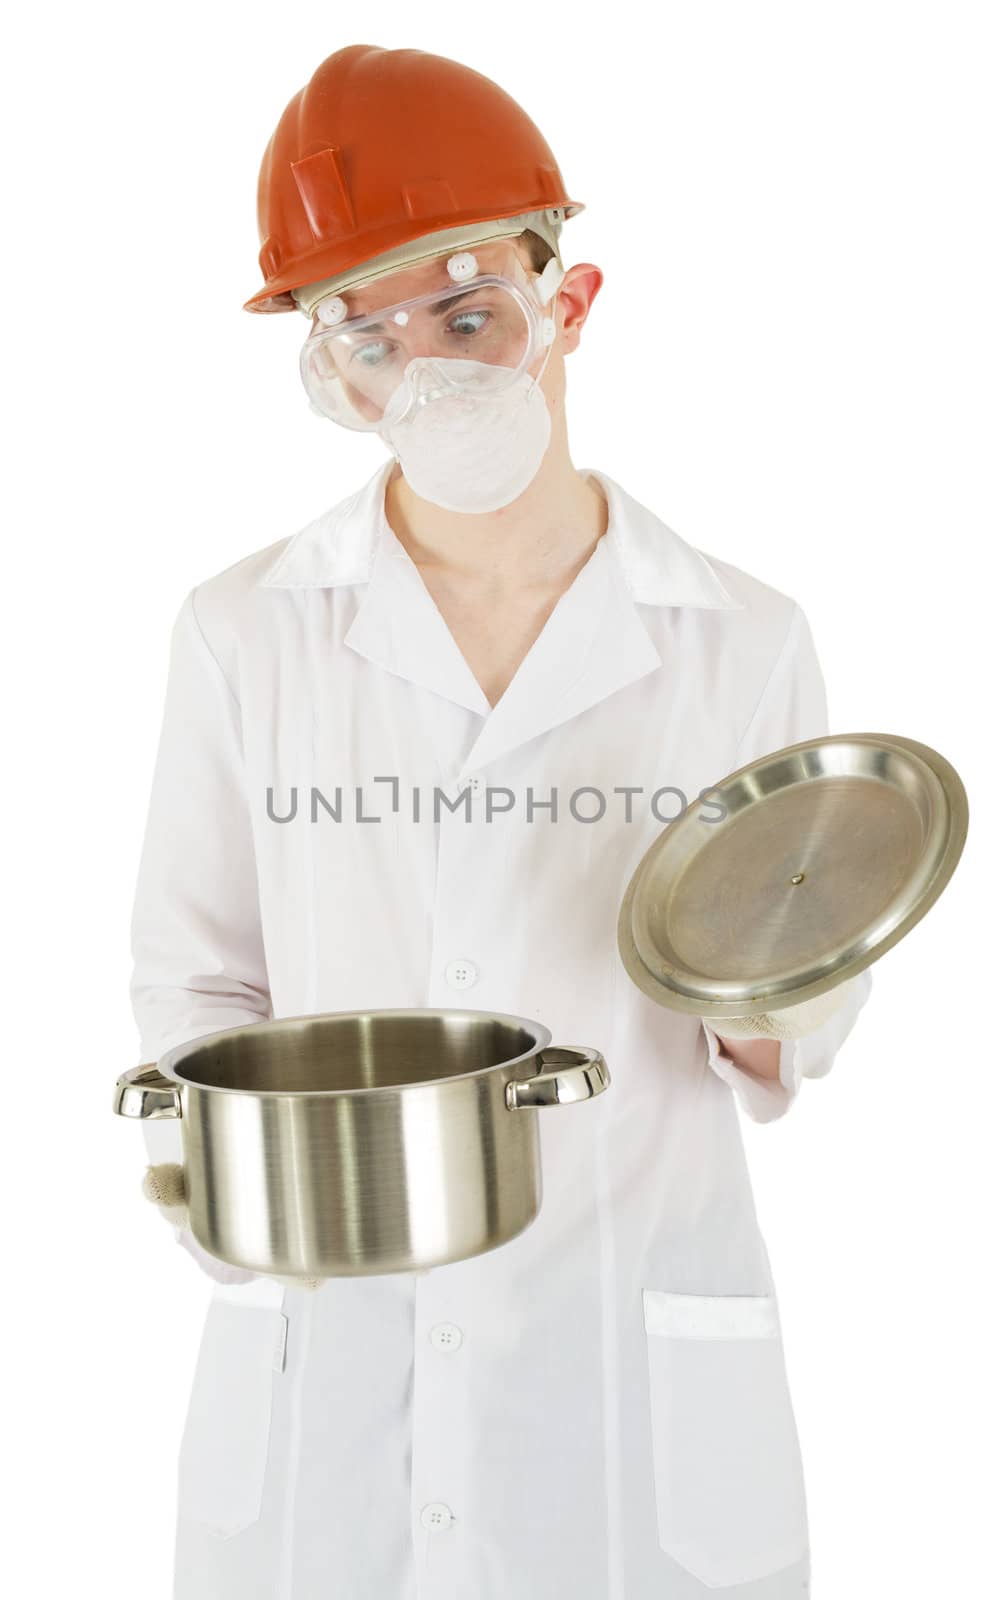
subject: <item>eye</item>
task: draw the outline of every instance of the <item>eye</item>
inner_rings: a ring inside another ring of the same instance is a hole
[[[377,368],[392,352],[393,346],[385,341],[375,341],[361,346],[353,353],[352,360],[370,368]]]
[[[492,314],[488,311],[474,309],[459,313],[450,320],[449,326],[452,331],[470,338],[483,329],[492,318]]]

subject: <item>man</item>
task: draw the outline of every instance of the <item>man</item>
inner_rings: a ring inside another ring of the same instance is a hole
[[[521,109],[489,80],[442,57],[356,45],[331,56],[287,107],[263,159],[259,213],[265,283],[246,308],[310,316],[301,372],[312,406],[337,425],[378,433],[390,456],[369,482],[304,527],[196,587],[179,613],[134,916],[134,1000],[144,1059],[201,1034],[279,1015],[408,1006],[504,1011],[545,1021],[556,1038],[599,1047],[613,1074],[608,1092],[563,1116],[539,1113],[544,1202],[534,1225],[503,1247],[431,1271],[301,1284],[227,1268],[200,1249],[183,1224],[175,1126],[150,1123],[147,1191],[179,1225],[180,1239],[215,1280],[181,1450],[175,1594],[181,1600],[536,1600],[689,1600],[710,1588],[752,1600],[804,1600],[810,1572],[803,1481],[772,1278],[750,1191],[736,1107],[762,1123],[785,1113],[805,1077],[825,1074],[870,988],[866,973],[817,1002],[728,1033],[654,1004],[625,975],[615,942],[618,907],[636,862],[666,820],[724,774],[772,749],[826,732],[824,691],[806,619],[789,597],[689,545],[600,470],[573,467],[565,429],[565,358],[576,350],[603,274],[590,264],[561,268],[560,223],[576,213],[547,144]]]

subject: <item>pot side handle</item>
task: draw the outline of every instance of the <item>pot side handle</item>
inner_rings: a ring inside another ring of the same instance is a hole
[[[119,1115],[140,1119],[180,1118],[182,1114],[179,1085],[159,1072],[154,1063],[137,1066],[118,1078],[114,1090],[113,1111]]]
[[[505,1087],[506,1106],[510,1110],[567,1104],[592,1098],[605,1090],[611,1082],[608,1066],[600,1052],[591,1048],[550,1046],[538,1052],[539,1071],[533,1078],[509,1081]]]

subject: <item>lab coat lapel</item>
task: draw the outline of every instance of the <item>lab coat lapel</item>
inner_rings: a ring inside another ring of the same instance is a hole
[[[475,769],[567,721],[660,666],[662,660],[621,577],[614,555],[612,536],[607,532],[557,603],[505,691],[491,711],[465,759],[465,767]]]
[[[395,464],[392,457],[359,489],[306,526],[291,539],[261,586],[276,589],[357,587],[362,590],[357,610],[343,637],[344,645],[378,666],[485,717],[491,708],[414,564],[386,520],[384,490]]]
[[[380,529],[372,570],[361,606],[343,638],[346,645],[380,667],[483,716],[490,714],[489,704],[415,565],[386,522]]]

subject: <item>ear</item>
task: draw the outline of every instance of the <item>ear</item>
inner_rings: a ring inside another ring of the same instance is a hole
[[[578,347],[582,328],[592,304],[603,282],[603,275],[599,267],[588,263],[581,263],[568,269],[557,297],[555,318],[558,331],[557,340],[565,354]]]

